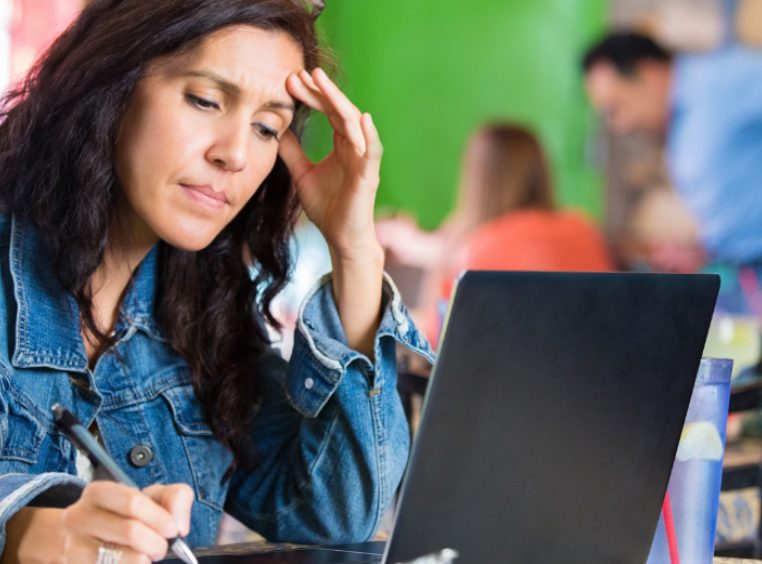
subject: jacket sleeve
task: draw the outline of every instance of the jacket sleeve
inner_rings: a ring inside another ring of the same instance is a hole
[[[291,361],[288,365],[274,353],[262,358],[265,384],[262,406],[253,421],[252,433],[256,464],[252,472],[237,470],[232,479],[226,506],[228,512],[270,540],[310,543],[338,543],[364,541],[372,536],[402,477],[409,451],[409,430],[397,389],[396,342],[433,361],[433,354],[428,343],[414,326],[392,281],[385,277],[382,320],[375,338],[374,361],[348,347],[333,299],[328,275],[308,296],[300,311]]]
[[[78,499],[85,485],[84,481],[72,475],[64,473],[54,473],[32,474],[11,473],[0,476],[0,555],[4,551],[6,539],[6,526],[9,520],[21,509],[25,507],[66,507]]]

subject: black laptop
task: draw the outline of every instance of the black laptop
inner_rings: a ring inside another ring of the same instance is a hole
[[[450,548],[459,552],[458,564],[514,563],[571,564],[644,564],[651,545],[719,287],[719,278],[713,275],[683,275],[484,272],[465,272],[457,286],[426,396],[420,425],[403,486],[393,531],[382,561],[393,564]],[[323,551],[315,562],[381,562],[371,549],[354,560],[332,559]],[[243,558],[235,562],[260,562]]]

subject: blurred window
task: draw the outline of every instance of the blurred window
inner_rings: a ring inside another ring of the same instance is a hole
[[[611,7],[612,24],[617,27],[631,27],[654,36],[662,43],[674,49],[685,51],[700,51],[709,50],[718,46],[725,36],[724,7],[727,0],[612,0]],[[758,4],[760,0],[751,0]]]
[[[38,57],[69,24],[76,17],[83,5],[83,0],[11,0],[10,2],[3,0],[0,4],[0,89],[4,91],[8,86],[20,80]],[[6,49],[2,49],[4,40]]]

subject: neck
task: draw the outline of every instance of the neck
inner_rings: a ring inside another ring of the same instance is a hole
[[[108,241],[104,254],[104,258],[99,269],[103,269],[107,272],[118,273],[126,273],[129,278],[158,240],[157,236],[141,221],[136,218],[133,213],[118,213],[110,230]]]
[[[126,289],[136,269],[151,249],[158,239],[144,223],[138,219],[128,206],[122,205],[119,209],[110,231],[107,244],[102,261],[92,276],[93,302],[93,313],[99,329],[106,333],[112,330],[118,317],[119,308]]]

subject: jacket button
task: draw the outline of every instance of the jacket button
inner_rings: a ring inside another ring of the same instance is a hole
[[[129,457],[131,463],[135,466],[141,468],[147,466],[153,458],[153,453],[149,446],[140,444],[134,447],[130,450]]]

